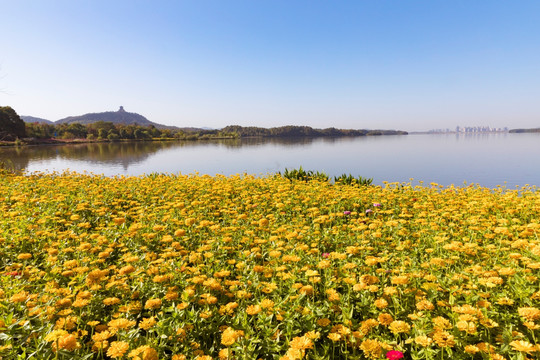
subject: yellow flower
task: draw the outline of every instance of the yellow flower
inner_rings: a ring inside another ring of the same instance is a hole
[[[530,321],[536,321],[534,320],[540,319],[540,309],[539,309],[532,307],[524,307],[522,308],[518,308],[518,314],[522,317]]]
[[[221,344],[228,346],[233,345],[236,340],[238,336],[238,334],[233,328],[229,327],[227,327],[224,331],[221,336]]]
[[[197,357],[196,356],[196,360],[212,360],[212,357],[208,355],[201,355]]]
[[[307,349],[312,349],[314,344],[310,338],[306,336],[301,336],[303,337],[295,337],[289,344],[290,347],[294,349],[304,350]]]
[[[222,315],[226,315],[233,316],[234,314],[234,310],[239,306],[237,302],[230,302],[225,305],[221,306],[219,312]]]
[[[121,341],[115,341],[111,343],[107,351],[107,356],[111,357],[112,358],[121,358],[126,353],[129,348],[129,344],[127,342]]]
[[[445,318],[439,316],[432,319],[433,324],[435,329],[442,329],[442,330],[446,329],[450,329],[453,327],[452,326],[449,320]]]
[[[174,233],[175,236],[178,237],[184,236],[186,233],[187,232],[183,229],[177,229]]]
[[[118,318],[120,319],[111,320],[108,324],[108,326],[115,329],[122,330],[128,329],[136,325],[136,321],[132,321],[124,318]]]
[[[477,329],[475,324],[473,322],[469,322],[462,320],[463,321],[459,321],[456,323],[456,327],[461,331],[471,334],[475,334]]]
[[[380,343],[378,342],[380,341],[370,339],[366,339],[361,343],[360,348],[368,358],[377,359],[381,356],[382,352],[382,348]]]
[[[306,286],[302,286],[299,290],[300,293],[306,295],[312,295],[314,291],[314,290],[313,286],[309,285],[304,285]]]
[[[420,335],[415,337],[414,342],[419,345],[425,347],[430,346],[432,342],[432,339],[427,336],[423,335]]]
[[[113,222],[117,225],[121,225],[121,224],[125,223],[126,219],[122,217],[115,217],[114,219],[113,217]]]
[[[228,348],[227,348],[220,350],[218,354],[218,358],[221,360],[225,360],[229,359],[229,355],[230,353]]]
[[[20,291],[12,296],[11,297],[10,299],[12,303],[16,303],[25,302],[28,298],[29,295],[28,292],[24,291]]]
[[[53,343],[53,348],[54,350],[59,349],[70,351],[77,349],[80,345],[77,341],[77,339],[76,335],[72,334],[66,334],[58,338],[57,342]]]
[[[143,318],[143,319],[139,324],[139,328],[146,330],[150,329],[151,328],[157,323],[154,317],[149,317],[151,318]]]
[[[156,350],[151,347],[147,345],[143,345],[129,352],[128,357],[133,358],[136,360],[158,360],[158,354]]]
[[[246,309],[246,313],[249,315],[256,315],[262,311],[262,310],[261,306],[257,305],[249,305]]]
[[[50,342],[54,342],[58,340],[60,338],[69,334],[66,330],[53,330],[53,331],[46,335],[45,337],[45,341]]]
[[[134,272],[137,269],[134,266],[130,265],[126,265],[119,270],[119,274],[122,275],[126,275]]]
[[[427,300],[421,300],[416,304],[416,308],[419,310],[433,310],[434,308],[434,304]]]
[[[331,341],[336,342],[340,340],[341,339],[341,335],[337,333],[330,333],[328,336],[328,337]]]
[[[103,304],[107,306],[115,305],[121,303],[121,300],[115,297],[110,297],[112,298],[107,298],[103,300]]]
[[[454,336],[444,330],[436,330],[433,335],[433,339],[436,344],[440,347],[452,347],[455,345]]]
[[[477,346],[471,345],[466,345],[464,349],[465,352],[470,354],[474,354],[480,351],[480,350]]]
[[[99,332],[92,335],[92,340],[96,342],[100,342],[108,339],[114,335],[114,334],[107,330],[106,330]]]
[[[149,299],[151,300],[147,300],[144,307],[146,309],[156,309],[160,308],[162,304],[162,300],[160,299]]]
[[[391,282],[392,284],[397,285],[404,285],[408,284],[409,280],[410,279],[406,276],[394,276],[396,277],[392,277]]]
[[[334,289],[327,289],[326,292],[328,296],[328,300],[332,302],[335,302],[340,301],[340,294]]]
[[[520,352],[524,352],[528,353],[537,351],[536,350],[536,346],[526,341],[520,340],[515,340],[509,343],[509,345],[515,350]]]
[[[260,306],[264,309],[272,309],[274,306],[274,301],[273,301],[269,299],[263,299],[260,304]]]
[[[142,355],[142,360],[158,360],[158,354],[156,350],[150,347],[146,347],[148,348],[145,348],[141,355]]]
[[[392,318],[391,314],[385,313],[383,313],[378,316],[378,320],[381,325],[386,326],[390,325],[393,321],[393,316]]]
[[[403,333],[407,333],[409,332],[411,328],[409,324],[403,321],[397,320],[392,322],[389,326],[390,331],[395,334]]]
[[[382,309],[387,307],[388,306],[388,302],[385,299],[381,298],[376,300],[375,300],[374,304],[377,308]]]

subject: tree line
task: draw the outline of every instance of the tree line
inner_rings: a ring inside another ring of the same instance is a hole
[[[370,130],[338,129],[333,127],[322,129],[317,129],[307,126],[285,126],[269,128],[255,127],[244,127],[236,125],[224,127],[222,131],[230,133],[235,133],[242,137],[330,137],[353,136],[393,135],[402,135],[407,134],[407,132],[394,130]]]
[[[221,130],[184,131],[180,129],[162,129],[158,128],[153,125],[144,126],[135,124],[118,124],[111,122],[99,121],[85,125],[78,123],[72,123],[50,124],[41,122],[25,123],[15,111],[10,107],[0,107],[0,141],[14,141],[18,139],[36,139],[40,140],[49,139],[62,139],[69,140],[76,139],[99,140],[107,140],[111,141],[120,140],[135,140],[168,139],[190,140],[220,138],[235,138],[239,136],[234,133],[228,133]]]
[[[227,138],[236,137],[236,134],[232,134],[217,130],[184,131],[179,129],[162,129],[158,128],[153,125],[119,124],[102,121],[98,121],[93,123],[85,125],[78,123],[66,123],[51,125],[52,124],[35,123],[27,124],[27,137],[42,138],[80,139],[97,140],[149,140],[158,138],[163,139],[196,140],[199,139],[222,138]]]
[[[394,135],[404,135],[408,132],[393,130],[360,130],[328,128],[322,129],[315,129],[308,126],[285,126],[269,128],[255,127],[246,127],[235,125],[228,126],[220,130],[207,130],[199,129],[192,131],[170,128],[158,128],[153,125],[122,124],[104,121],[99,121],[88,124],[72,123],[51,124],[39,122],[25,123],[11,107],[0,107],[0,140],[11,141],[24,138],[39,139],[67,139],[107,140],[111,141],[120,140],[146,140],[157,139],[200,140],[222,138],[263,137],[280,137],[284,138],[303,137],[332,137],[355,136]]]

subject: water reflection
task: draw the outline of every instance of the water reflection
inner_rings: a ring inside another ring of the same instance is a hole
[[[143,162],[153,155],[166,150],[187,148],[191,149],[202,148],[221,147],[232,150],[250,147],[273,145],[289,148],[299,148],[315,143],[323,143],[332,144],[338,141],[344,141],[344,138],[332,138],[252,138],[170,142],[166,141],[146,142],[115,142],[57,145],[43,145],[19,147],[5,147],[0,149],[0,161],[16,171],[25,171],[31,162],[45,162],[49,160],[59,159],[69,161],[82,161],[92,165],[119,165],[126,171],[132,165]],[[350,142],[355,140],[351,137]]]
[[[173,142],[122,142],[48,146],[10,147],[0,148],[0,162],[7,163],[16,170],[29,172],[42,171],[48,172],[70,170],[80,172],[90,172],[107,176],[124,175],[140,175],[154,172],[167,173],[190,173],[231,175],[246,173],[260,175],[301,167],[305,169],[322,171],[331,176],[338,176],[345,173],[374,179],[374,184],[381,184],[385,181],[407,182],[412,179],[449,185],[462,185],[464,181],[490,187],[506,183],[511,186],[527,184],[540,185],[540,157],[536,156],[539,150],[540,134],[448,134],[424,135],[325,138],[254,138]]]
[[[92,164],[112,164],[121,165],[125,170],[132,164],[144,161],[153,154],[164,149],[170,148],[173,144],[162,142],[157,143],[153,142],[137,142],[135,143],[96,143],[80,144],[35,146],[2,148],[0,151],[0,160],[13,169],[19,171],[25,170],[31,162],[44,162],[55,159],[60,159],[72,161],[83,161]]]

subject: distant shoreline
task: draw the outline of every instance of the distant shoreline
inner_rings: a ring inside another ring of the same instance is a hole
[[[427,135],[444,135],[448,134],[463,135],[473,135],[494,134],[501,134],[513,132],[513,130],[508,130],[510,131],[495,131],[473,132],[467,132],[445,131],[436,132],[432,131],[417,131],[409,132],[409,134],[414,135],[418,134]]]
[[[337,135],[257,135],[231,136],[223,136],[201,137],[194,138],[190,137],[182,138],[162,138],[140,139],[117,139],[113,140],[103,139],[86,139],[82,138],[76,139],[59,139],[55,138],[43,139],[28,138],[18,139],[14,141],[0,141],[0,147],[6,146],[25,146],[48,145],[68,145],[94,143],[110,143],[133,142],[170,142],[193,141],[198,141],[203,140],[208,141],[217,140],[252,139],[256,138],[267,139],[273,138],[286,139],[311,138],[345,138],[370,136],[368,137],[379,136],[408,135],[409,133],[402,131],[374,130],[365,134],[357,135],[358,134],[350,135],[345,134]]]

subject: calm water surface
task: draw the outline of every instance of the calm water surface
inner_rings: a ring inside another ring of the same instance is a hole
[[[502,134],[465,135],[461,134],[386,136],[349,138],[285,139],[253,139],[185,142],[109,143],[51,146],[37,146],[0,149],[0,160],[27,172],[61,172],[65,170],[103,174],[107,176],[122,175],[139,175],[153,173],[188,173],[233,175],[244,173],[262,175],[299,167],[306,169],[323,171],[332,176],[340,175],[344,173],[373,178],[375,184],[381,184],[385,181],[396,182],[436,182],[443,185],[473,183],[489,187],[504,185],[508,187],[521,186],[527,184],[540,186],[540,134]]]

